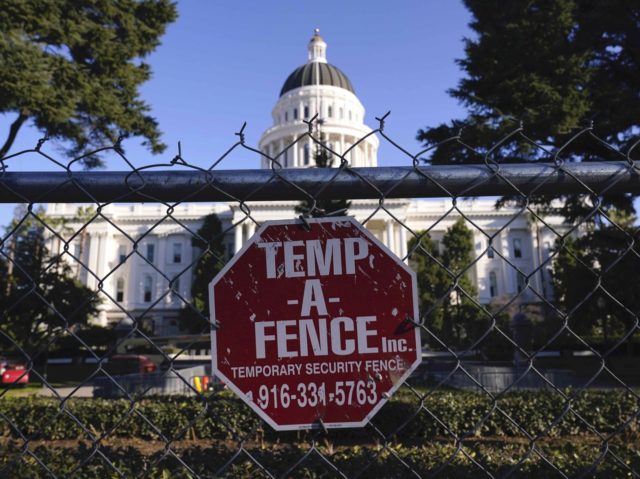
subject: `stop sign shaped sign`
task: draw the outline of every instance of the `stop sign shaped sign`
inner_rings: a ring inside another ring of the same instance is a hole
[[[352,217],[314,219],[266,222],[210,283],[209,290],[213,329],[211,337],[213,371],[275,430],[288,430],[319,427],[331,428],[364,426],[421,361],[420,332],[409,319],[418,319],[415,273]]]

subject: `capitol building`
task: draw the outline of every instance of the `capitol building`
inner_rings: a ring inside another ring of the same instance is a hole
[[[189,267],[200,253],[192,245],[192,235],[177,222],[169,218],[156,225],[166,214],[166,205],[136,203],[132,204],[109,204],[100,211],[110,222],[99,219],[91,222],[69,249],[87,268],[76,265],[78,278],[91,289],[98,289],[99,283],[111,299],[104,297],[94,322],[103,326],[130,323],[132,318],[140,319],[154,335],[180,334],[177,318],[183,303],[171,290],[167,278],[173,278],[173,288],[184,298],[190,298],[193,271]],[[315,166],[315,147],[307,135],[307,121],[317,114],[320,121],[322,141],[333,151],[344,155],[351,167],[376,167],[379,141],[365,122],[365,109],[356,95],[356,90],[345,73],[327,61],[327,45],[317,30],[308,44],[308,60],[285,79],[272,113],[273,125],[262,134],[258,148],[271,158],[277,157],[284,168],[306,168]],[[552,298],[550,267],[546,265],[529,278],[529,288],[525,288],[525,278],[549,258],[556,236],[548,227],[563,230],[562,217],[545,218],[545,225],[513,205],[495,209],[495,199],[458,200],[457,206],[473,224],[467,223],[474,236],[474,252],[478,258],[470,271],[481,303],[505,302],[520,292],[518,302],[531,304]],[[387,199],[382,210],[377,200],[352,200],[347,214],[361,221],[367,220],[365,226],[395,254],[406,260],[408,243],[411,233],[429,229],[432,240],[441,248],[441,238],[460,216],[456,211],[451,211],[451,199]],[[255,232],[256,224],[269,220],[294,218],[296,202],[288,201],[248,202],[253,222],[235,203],[181,203],[175,207],[172,216],[193,231],[198,230],[205,216],[216,212],[227,234],[225,240],[228,256],[232,256]],[[69,227],[76,229],[82,225],[76,221],[79,205],[58,203],[46,205],[47,216],[67,219]],[[487,236],[499,232],[492,242],[494,252],[488,246]],[[270,161],[262,156],[260,168],[271,168]],[[133,243],[128,237],[138,240],[137,252],[132,254]],[[62,244],[51,244],[52,252],[61,250]],[[524,274],[520,273],[500,257],[505,257]]]

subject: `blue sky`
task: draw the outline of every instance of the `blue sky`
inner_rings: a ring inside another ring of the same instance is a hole
[[[374,128],[375,118],[391,110],[386,125],[386,133],[406,149],[417,153],[421,147],[415,139],[417,130],[460,116],[464,110],[445,91],[456,85],[461,73],[454,60],[463,56],[463,37],[471,35],[467,25],[471,17],[459,1],[433,0],[391,2],[351,1],[296,2],[288,1],[198,2],[178,1],[179,19],[168,28],[159,48],[145,60],[152,66],[153,78],[141,88],[142,97],[149,103],[163,133],[163,139],[169,146],[165,153],[154,157],[134,138],[123,143],[128,157],[135,165],[168,162],[176,153],[178,140],[182,143],[183,158],[192,163],[207,167],[236,140],[234,134],[245,120],[247,144],[257,146],[261,133],[271,125],[271,110],[278,98],[279,91],[288,74],[306,61],[306,45],[317,26],[328,45],[327,58],[347,74],[366,110],[365,122]],[[259,168],[259,157],[239,151],[223,162],[219,168]],[[383,141],[378,157],[381,166],[408,164],[408,159]],[[10,163],[10,170],[50,170],[52,166],[31,157]],[[22,129],[12,151],[33,147],[41,135],[33,129]],[[0,224],[7,224],[14,208],[3,204],[0,208]],[[0,115],[0,136],[3,140],[12,118]],[[63,162],[69,161],[51,143],[45,150]],[[126,169],[121,161],[108,161],[107,168],[111,170]]]

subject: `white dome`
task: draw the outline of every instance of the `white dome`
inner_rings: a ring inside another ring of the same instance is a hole
[[[273,125],[263,133],[259,145],[261,151],[278,162],[284,167],[310,167],[315,165],[314,155],[318,147],[306,134],[309,128],[304,122],[318,115],[318,131],[314,131],[314,136],[322,141],[331,151],[335,152],[333,166],[338,166],[340,162],[339,156],[344,155],[351,166],[362,167],[370,167],[377,166],[377,152],[379,141],[374,135],[358,143],[359,140],[372,131],[364,122],[365,109],[355,94],[350,81],[342,71],[326,62],[326,45],[317,30],[309,43],[309,61],[297,69],[287,78],[281,91],[281,95],[272,111]],[[265,168],[271,168],[271,161],[264,157],[261,166]]]

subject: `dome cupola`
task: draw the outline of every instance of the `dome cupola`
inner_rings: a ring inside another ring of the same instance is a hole
[[[340,87],[354,93],[355,92],[351,83],[347,76],[339,69],[333,65],[327,63],[326,54],[327,45],[319,34],[319,29],[316,28],[313,36],[309,42],[308,47],[308,62],[294,70],[287,78],[280,92],[280,96],[290,91],[304,86],[323,85]]]

